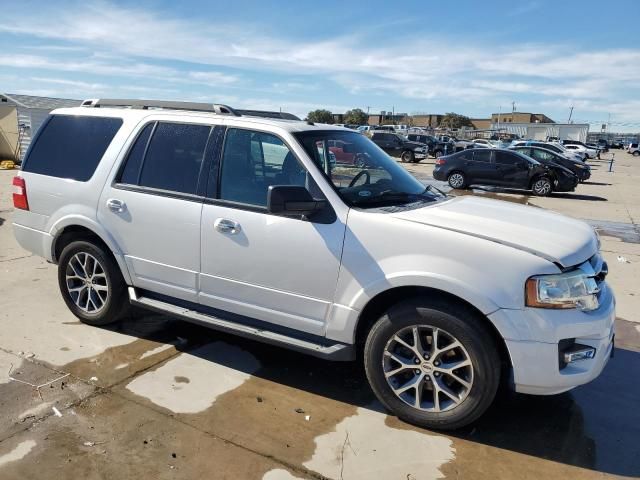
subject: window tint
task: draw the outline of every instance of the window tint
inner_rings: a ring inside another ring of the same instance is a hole
[[[495,163],[502,165],[515,165],[519,159],[513,155],[506,152],[500,151],[495,151]]]
[[[147,124],[138,136],[129,152],[126,162],[119,181],[121,183],[134,185],[138,184],[138,179],[142,162],[143,156],[147,147],[148,141],[155,123]]]
[[[122,119],[116,118],[81,116],[54,115],[44,126],[24,163],[23,170],[29,172],[81,181],[87,181],[93,174],[110,143],[122,124]]]
[[[266,207],[268,187],[272,185],[293,185],[306,186],[310,188],[306,170],[300,164],[284,143],[276,136],[266,133],[232,128],[228,130],[225,141],[222,163],[220,194],[221,199],[247,204]]]
[[[474,161],[490,163],[491,161],[491,150],[487,149],[479,149],[477,150],[472,150],[473,152],[473,157]]]
[[[554,155],[548,152],[545,152],[541,150],[533,150],[533,158],[540,160],[554,160]]]
[[[196,193],[199,174],[209,133],[211,128],[208,126],[171,123],[159,123],[156,128],[148,147],[138,185],[170,191],[192,194]]]

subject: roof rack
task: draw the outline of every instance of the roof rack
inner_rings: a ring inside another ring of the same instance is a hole
[[[273,118],[291,120],[301,120],[296,116],[286,112],[278,112],[255,110],[236,110],[229,106],[222,104],[215,104],[190,102],[150,100],[126,99],[87,99],[82,102],[80,106],[93,108],[108,107],[135,108],[140,109],[164,109],[207,112],[215,113],[220,115],[241,116],[250,116],[266,118]]]

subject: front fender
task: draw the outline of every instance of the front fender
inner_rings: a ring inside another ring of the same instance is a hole
[[[395,272],[369,284],[360,289],[348,305],[350,309],[361,311],[372,298],[381,293],[392,288],[408,286],[430,288],[444,291],[460,298],[473,305],[484,314],[489,314],[497,310],[499,306],[475,287],[456,278],[436,273],[416,271]]]
[[[498,305],[492,300],[484,295],[475,287],[452,277],[431,273],[408,271],[410,272],[398,272],[368,284],[360,289],[347,305],[334,304],[329,314],[327,323],[326,336],[330,339],[350,344],[354,344],[358,323],[361,313],[367,304],[378,295],[386,291],[400,287],[421,287],[444,291],[461,299],[472,305],[487,316],[499,309]]]

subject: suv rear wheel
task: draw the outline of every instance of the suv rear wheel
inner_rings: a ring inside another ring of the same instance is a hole
[[[405,421],[422,427],[442,429],[456,429],[469,424],[481,416],[493,401],[498,387],[500,375],[500,360],[495,342],[482,325],[482,321],[474,311],[452,301],[415,299],[394,306],[376,322],[370,331],[365,345],[364,360],[367,377],[376,396],[389,410]]]
[[[60,290],[64,300],[68,307],[81,321],[90,325],[104,325],[117,321],[127,312],[129,304],[126,292],[126,285],[118,267],[111,254],[101,246],[87,241],[74,241],[65,247],[61,253],[58,268],[58,281]]]

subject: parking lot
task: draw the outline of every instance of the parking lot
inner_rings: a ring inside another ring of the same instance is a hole
[[[11,171],[0,171],[0,409],[0,479],[52,478],[214,478],[283,479],[306,478],[354,479],[505,478],[599,478],[603,476],[640,477],[639,410],[640,384],[640,288],[640,159],[616,150],[612,173],[608,171],[610,154],[591,161],[593,176],[573,192],[533,198],[524,192],[489,189],[450,191],[451,195],[478,195],[549,209],[587,221],[599,230],[611,284],[617,296],[616,354],[598,380],[559,396],[543,397],[503,394],[478,423],[449,435],[414,428],[385,413],[375,401],[359,364],[332,363],[198,327],[169,317],[140,312],[115,327],[97,328],[82,324],[68,311],[58,291],[55,267],[19,248],[11,232]],[[449,191],[448,185],[432,179],[434,159],[403,165],[425,183]]]

